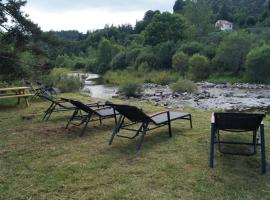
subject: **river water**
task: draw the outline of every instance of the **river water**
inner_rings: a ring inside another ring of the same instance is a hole
[[[106,99],[113,98],[111,97],[116,96],[117,90],[117,88],[115,87],[109,86],[102,84],[99,83],[100,76],[98,74],[94,74],[76,73],[71,74],[74,76],[78,76],[81,80],[83,83],[83,87],[81,91],[82,96],[83,95],[90,96],[95,98]]]

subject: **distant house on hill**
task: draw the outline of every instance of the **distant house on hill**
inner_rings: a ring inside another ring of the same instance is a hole
[[[233,23],[230,22],[226,20],[218,20],[215,24],[215,28],[216,28],[222,31],[232,31],[233,29]]]

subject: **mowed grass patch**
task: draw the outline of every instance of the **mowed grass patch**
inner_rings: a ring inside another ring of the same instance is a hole
[[[130,140],[116,137],[112,145],[107,145],[114,125],[114,120],[104,120],[101,127],[98,122],[90,123],[83,137],[78,137],[82,127],[72,127],[66,130],[65,125],[71,112],[59,113],[54,113],[49,121],[44,123],[41,119],[44,111],[49,105],[46,101],[34,100],[29,108],[25,108],[23,104],[19,106],[14,106],[14,102],[4,102],[0,109],[0,199],[256,199],[268,199],[270,194],[270,178],[268,172],[265,176],[260,174],[260,149],[257,156],[251,157],[232,156],[215,153],[215,169],[210,169],[208,165],[211,112],[187,108],[181,111],[192,113],[194,129],[190,129],[188,121],[179,120],[172,123],[173,138],[169,138],[167,126],[150,132],[146,136],[141,151],[137,153],[135,149],[138,139]],[[149,113],[154,113],[165,109],[152,105],[131,100],[124,102],[139,106]],[[265,119],[266,129],[267,160],[269,161],[269,118]],[[74,94],[66,94],[66,96],[86,102],[92,102],[96,100]],[[24,117],[31,117],[25,120]]]

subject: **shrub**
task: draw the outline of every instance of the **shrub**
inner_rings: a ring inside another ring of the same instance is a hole
[[[248,55],[247,54],[246,65],[247,69],[246,74],[247,78],[251,81],[256,82],[266,82],[269,77],[270,71],[270,45],[264,45],[264,46],[256,48],[250,51]]]
[[[202,51],[203,47],[203,45],[201,43],[197,42],[191,42],[189,43],[183,44],[180,49],[182,51],[190,56],[195,55],[193,54],[200,53]]]
[[[114,56],[111,62],[111,66],[113,70],[118,69],[122,69],[126,68],[128,64],[127,65],[126,58],[126,53],[124,52],[120,52],[115,56]]]
[[[216,54],[216,49],[217,49],[216,45],[212,43],[213,44],[209,44],[205,46],[202,52],[205,56],[207,56],[210,60],[214,58]]]
[[[188,67],[188,57],[185,53],[181,52],[177,52],[177,54],[176,52],[172,58],[172,64],[173,68],[183,76],[184,76],[187,71]]]
[[[151,70],[147,62],[142,62],[138,67],[138,69],[137,69],[139,73],[146,73],[151,71]]]
[[[57,81],[56,86],[62,93],[69,92],[75,92],[79,91],[79,88],[80,90],[82,84],[81,83],[80,79],[79,78],[74,76],[62,75],[58,82]]]
[[[151,82],[162,85],[167,85],[173,82],[176,82],[178,79],[179,78],[177,74],[169,73],[165,71],[159,71],[161,72],[152,73],[150,78],[149,76],[149,82]]]
[[[135,49],[128,50],[126,53],[126,61],[129,66],[130,64],[130,66],[135,64],[136,59],[139,54],[140,54],[141,50],[140,48],[133,48]]]
[[[146,62],[151,69],[155,69],[159,68],[160,65],[158,57],[152,53],[144,52],[142,53],[137,57],[135,66],[138,67],[141,63]]]
[[[175,92],[191,92],[189,93],[196,91],[197,89],[197,84],[190,80],[183,80],[179,79],[176,83],[172,83],[170,86],[171,89]]]
[[[208,58],[204,56],[199,54],[194,54],[189,60],[189,73],[192,79],[196,81],[199,81],[205,79],[209,76],[210,72],[210,67]]]
[[[140,83],[138,83],[131,81],[127,81],[122,84],[121,84],[119,88],[119,92],[127,97],[136,97],[140,95],[142,91],[142,87]]]
[[[56,74],[52,74],[44,76],[42,78],[43,81],[46,86],[58,88],[62,93],[71,92],[75,92],[79,91],[79,90],[82,85],[82,84],[79,78],[75,76],[71,76],[66,74],[54,73]]]

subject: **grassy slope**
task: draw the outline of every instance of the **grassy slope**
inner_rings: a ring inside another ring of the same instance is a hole
[[[116,137],[112,146],[107,145],[113,126],[113,121],[107,120],[101,128],[98,123],[90,125],[84,137],[78,138],[81,128],[64,129],[68,114],[55,114],[49,122],[41,122],[42,111],[49,105],[41,101],[33,102],[30,108],[8,106],[16,102],[7,103],[1,101],[0,116],[0,199],[268,199],[270,194],[270,173],[264,176],[260,175],[260,156],[250,157],[227,156],[216,153],[216,164],[214,170],[208,168],[209,140],[209,120],[212,113],[193,109],[184,109],[193,114],[194,128],[190,129],[187,122],[173,122],[173,138],[169,139],[165,127],[157,130],[146,136],[141,152],[137,154],[135,150],[136,140],[128,140]],[[266,119],[267,157],[270,161],[269,119]],[[132,102],[150,112],[159,111],[163,108]],[[34,116],[34,120],[22,120],[22,115]],[[66,95],[86,101],[87,98],[74,95]]]

